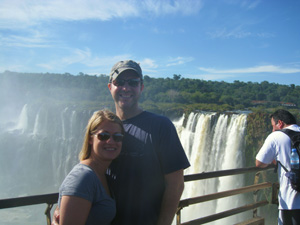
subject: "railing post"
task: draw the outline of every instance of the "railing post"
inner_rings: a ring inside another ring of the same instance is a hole
[[[47,225],[51,225],[51,213],[50,213],[53,206],[53,204],[47,204],[47,208],[46,208],[45,212],[47,223]]]
[[[181,213],[182,207],[178,207],[176,214],[176,225],[181,225]]]
[[[278,199],[279,183],[273,183],[272,188],[272,196],[271,203],[274,204],[278,205],[279,204]]]
[[[254,184],[258,184],[259,183],[259,179],[261,171],[260,173],[260,171],[256,173],[254,177]],[[257,190],[253,191],[253,199],[256,204],[257,201],[257,196],[258,198],[257,194],[259,191],[260,190]],[[254,209],[253,210],[253,218],[257,217],[257,208],[256,208]]]

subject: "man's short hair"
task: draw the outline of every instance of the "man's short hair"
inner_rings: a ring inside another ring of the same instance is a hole
[[[284,122],[284,123],[288,125],[293,124],[297,124],[296,119],[289,111],[281,109],[280,109],[276,111],[272,114],[271,114],[270,118],[273,118],[274,122],[277,124],[279,119],[280,120]]]

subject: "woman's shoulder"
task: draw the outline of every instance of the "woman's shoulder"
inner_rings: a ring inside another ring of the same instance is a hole
[[[88,166],[83,164],[82,164],[78,163],[80,164],[75,165],[68,175],[67,176],[64,181],[65,184],[76,184],[78,185],[80,183],[90,183],[96,181],[97,177],[93,170]]]
[[[94,174],[93,170],[89,166],[84,164],[78,163],[78,164],[74,166],[70,173],[70,174],[75,173],[85,174],[90,175]]]

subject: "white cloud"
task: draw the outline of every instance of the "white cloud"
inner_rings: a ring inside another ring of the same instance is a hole
[[[156,66],[155,61],[149,58],[146,58],[141,61],[141,65],[143,65],[143,67],[152,68],[157,68],[157,64]]]
[[[298,73],[300,72],[300,68],[280,67],[281,66],[267,65],[263,65],[265,66],[260,66],[245,68],[234,69],[224,70],[216,70],[218,69],[200,67],[199,69],[203,71],[208,72],[214,74],[234,74],[253,73],[276,73],[285,74],[294,73]]]
[[[60,20],[69,21],[86,20],[90,19],[103,21],[115,18],[121,18],[138,17],[146,15],[155,15],[157,16],[169,14],[177,14],[188,15],[196,13],[202,8],[202,0],[191,1],[187,0],[168,0],[163,1],[153,0],[132,0],[128,1],[118,0],[113,0],[109,1],[105,0],[75,0],[71,1],[67,0],[2,0],[0,3],[0,28],[15,29],[25,28],[30,26],[37,25],[42,22],[52,20]]]
[[[136,62],[140,63],[141,69],[142,67],[143,74],[145,74],[145,72],[150,73],[154,73],[158,72],[155,70],[159,67],[158,66],[155,62],[155,60],[148,58],[144,58],[146,59],[140,60],[142,61],[136,60]]]
[[[233,5],[239,5],[243,8],[249,9],[250,10],[256,8],[261,2],[261,0],[224,0],[225,3]]]
[[[168,34],[166,35],[171,35],[179,33],[180,34],[184,34],[186,32],[185,29],[181,28],[175,29],[164,28],[160,27],[162,28],[156,27],[154,27],[150,30],[154,33],[158,35],[164,34],[162,35]]]
[[[225,27],[220,29],[216,29],[215,31],[207,32],[208,36],[209,36],[212,38],[235,38],[237,39],[250,37],[265,38],[270,38],[275,37],[275,35],[269,32],[251,32],[247,31],[242,27],[244,26],[237,26],[237,27],[230,29],[229,29]]]
[[[9,71],[25,71],[26,69],[22,63],[22,65],[15,63],[9,63],[11,64],[6,63],[5,65],[0,65],[0,72]]]
[[[171,66],[175,66],[180,65],[193,61],[193,57],[176,57],[178,58],[173,58],[169,60],[168,64],[166,65],[167,67]]]
[[[242,6],[247,8],[248,9],[253,9],[255,8],[260,4],[261,0],[245,0],[243,1],[242,2]]]
[[[65,20],[69,21],[76,20],[94,19],[103,20],[108,20],[114,17],[126,17],[138,15],[138,8],[130,2],[125,1],[87,0],[86,1],[78,0],[69,1],[67,0],[38,0],[34,1],[30,0],[17,0],[13,1],[9,0],[5,0],[0,3],[0,18],[1,22],[0,25],[2,28],[6,23],[11,25],[17,23],[22,22],[21,26],[28,26],[37,24],[41,21],[54,20]]]
[[[197,13],[201,8],[202,8],[203,4],[201,0],[194,1],[186,0],[146,0],[142,2],[144,10],[145,11],[147,11],[156,15],[174,14],[178,14],[188,15]]]
[[[70,65],[78,64],[82,64],[88,67],[89,68],[99,68],[99,73],[109,73],[112,66],[118,61],[130,58],[132,57],[129,55],[105,56],[100,56],[102,57],[96,56],[94,55],[89,48],[84,48],[86,49],[70,49],[68,50],[68,54],[59,58],[54,59],[56,60],[51,60],[46,63],[39,63],[38,66],[42,68],[44,68],[48,70],[60,70],[65,68]]]
[[[52,39],[50,42],[50,39],[51,35],[46,34],[36,30],[35,31],[31,30],[27,30],[26,33],[9,35],[5,35],[5,36],[0,34],[0,46],[11,47],[19,47],[34,48],[39,47],[37,48],[44,47],[53,47],[54,43]]]
[[[228,30],[227,28],[223,28],[215,31],[213,32],[208,32],[208,35],[212,38],[243,38],[248,37],[254,35],[250,32],[242,30],[239,27],[232,30]]]

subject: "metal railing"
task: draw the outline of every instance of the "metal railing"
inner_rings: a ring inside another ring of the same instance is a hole
[[[18,197],[19,198],[1,199],[0,202],[0,209],[10,208],[15,207],[19,207],[33,205],[46,203],[47,205],[45,212],[47,223],[49,225],[51,225],[51,217],[50,212],[54,204],[56,204],[58,200],[58,193],[54,193],[52,194],[38,195],[34,196]]]
[[[246,173],[257,172],[254,181],[254,185],[252,185],[236,189],[192,198],[186,199],[181,200],[176,214],[176,221],[177,225],[193,225],[206,223],[236,214],[253,209],[253,217],[256,217],[257,208],[266,205],[270,203],[277,204],[277,198],[278,184],[274,183],[264,182],[259,184],[258,182],[260,174],[260,171],[274,169],[274,166],[270,166],[265,168],[259,168],[253,167],[219,171],[187,175],[184,176],[184,181],[187,182],[232,175],[244,174]],[[228,210],[223,212],[201,218],[183,223],[181,223],[181,210],[186,207],[190,205],[196,204],[208,201],[253,191],[255,196],[257,191],[266,188],[272,188],[272,198],[271,202],[265,200],[257,202],[237,208]],[[50,212],[54,204],[56,204],[58,199],[58,193],[52,193],[54,194],[49,194],[33,196],[5,199],[0,200],[0,209],[33,205],[46,203],[47,205],[45,212],[47,223],[49,225],[51,224],[51,217]]]
[[[185,182],[203,180],[203,179],[216,178],[224,176],[236,175],[254,172],[256,172],[254,180],[254,184],[249,186],[206,195],[185,199],[181,200],[176,214],[176,225],[197,225],[206,223],[210,222],[227,217],[246,211],[253,210],[253,219],[257,218],[257,208],[267,205],[271,203],[276,205],[278,202],[277,198],[278,190],[278,183],[272,183],[268,182],[258,183],[261,172],[265,170],[274,170],[275,166],[272,165],[265,168],[259,168],[255,167],[235,169],[219,171],[187,175],[186,174],[184,178]],[[205,202],[235,195],[240,194],[247,193],[249,192],[253,192],[255,202],[236,208],[204,217],[181,223],[181,211],[182,209],[191,205]],[[271,200],[272,201],[264,200],[257,202],[257,195],[258,191],[267,188],[271,188],[272,193]],[[254,224],[264,224],[264,222],[258,223],[257,222]],[[244,222],[243,224],[252,224],[250,223]],[[252,218],[250,220],[254,221]]]

